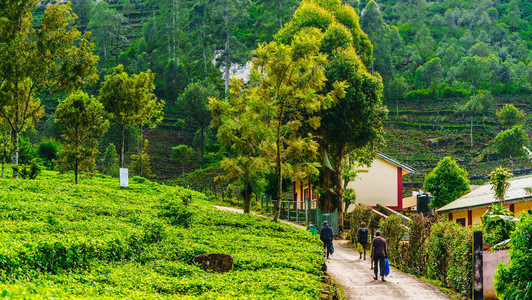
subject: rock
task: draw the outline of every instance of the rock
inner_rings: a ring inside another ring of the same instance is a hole
[[[210,270],[216,273],[224,273],[229,271],[233,269],[233,259],[230,255],[221,253],[204,253],[206,254],[201,254],[194,257],[193,261],[199,265],[204,270]]]

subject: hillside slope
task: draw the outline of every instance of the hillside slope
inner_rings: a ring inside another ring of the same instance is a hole
[[[320,274],[322,249],[317,239],[306,232],[259,217],[241,215],[215,210],[205,199],[204,195],[183,189],[156,184],[137,177],[131,179],[129,188],[119,188],[117,179],[101,176],[82,178],[80,185],[73,185],[71,175],[61,176],[54,172],[47,172],[36,180],[0,179],[0,295],[12,299],[43,298],[111,299],[122,298],[145,299],[213,299],[251,298],[256,299],[317,299],[321,289]],[[223,274],[207,273],[191,262],[196,254],[218,252],[230,254],[234,259],[234,271]]]

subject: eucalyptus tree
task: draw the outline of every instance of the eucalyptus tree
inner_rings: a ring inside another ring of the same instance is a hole
[[[99,58],[92,53],[94,46],[87,39],[87,35],[82,36],[73,24],[76,18],[69,4],[48,4],[41,20],[34,23],[32,12],[37,8],[39,1],[35,0],[22,1],[12,0],[4,0],[0,5],[0,72],[0,116],[4,118],[11,128],[13,140],[13,163],[18,165],[19,139],[20,133],[32,125],[34,120],[39,118],[45,113],[41,102],[57,92],[68,93],[93,83],[98,79],[97,71],[94,66]]]
[[[229,87],[231,64],[236,63],[241,64],[247,62],[247,55],[246,46],[239,41],[235,36],[238,24],[245,18],[249,16],[248,10],[251,4],[250,0],[211,0],[213,7],[213,15],[219,25],[214,28],[215,32],[223,38],[220,41],[223,46],[217,48],[221,51],[217,59],[223,66],[224,70],[223,72],[224,76],[225,92],[227,94]]]
[[[355,10],[349,4],[344,4],[339,0],[326,0],[322,1],[312,0],[302,2],[291,21],[280,30],[274,38],[283,43],[289,43],[296,33],[309,27],[318,29],[324,33],[319,43],[320,53],[327,55],[328,59],[324,62],[326,82],[321,93],[325,94],[334,91],[336,82],[345,82],[345,97],[338,100],[332,107],[320,109],[315,115],[321,119],[320,126],[314,132],[319,145],[323,164],[319,184],[322,195],[320,199],[320,206],[323,211],[328,212],[339,211],[339,223],[342,227],[344,206],[343,202],[344,189],[343,180],[343,168],[346,155],[358,149],[371,149],[363,153],[369,156],[378,148],[383,140],[383,120],[388,112],[382,103],[382,80],[379,74],[372,75],[368,69],[373,61],[373,47],[367,36],[360,27]]]

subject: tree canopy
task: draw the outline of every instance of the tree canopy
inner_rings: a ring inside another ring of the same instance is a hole
[[[470,191],[470,182],[468,178],[468,173],[463,169],[461,169],[453,158],[447,156],[440,160],[437,165],[425,178],[423,188],[424,189],[432,194],[434,198],[433,197],[432,207],[439,208],[457,199],[466,193]]]

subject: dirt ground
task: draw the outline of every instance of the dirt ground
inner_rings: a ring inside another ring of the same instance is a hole
[[[366,260],[360,260],[358,251],[350,248],[345,240],[334,240],[334,253],[327,262],[327,271],[340,285],[344,287],[344,294],[349,300],[362,299],[410,299],[415,300],[417,299],[428,300],[451,299],[433,285],[422,281],[414,277],[392,269],[389,275],[385,278],[385,282],[373,279],[374,274],[370,267],[370,261],[368,256]],[[237,209],[228,207],[214,206],[219,209],[231,211],[239,213],[243,213],[242,209]],[[284,222],[293,225],[305,231],[305,227],[291,223]]]
[[[370,261],[368,256],[366,260],[360,260],[359,252],[349,247],[346,240],[336,240],[334,243],[334,253],[327,262],[327,271],[339,284],[343,286],[345,291],[344,295],[350,300],[359,299],[421,299],[425,300],[440,299],[451,299],[435,286],[424,282],[410,275],[405,274],[392,268],[389,276],[385,277],[385,283],[380,280],[373,280],[374,273],[370,268]]]

